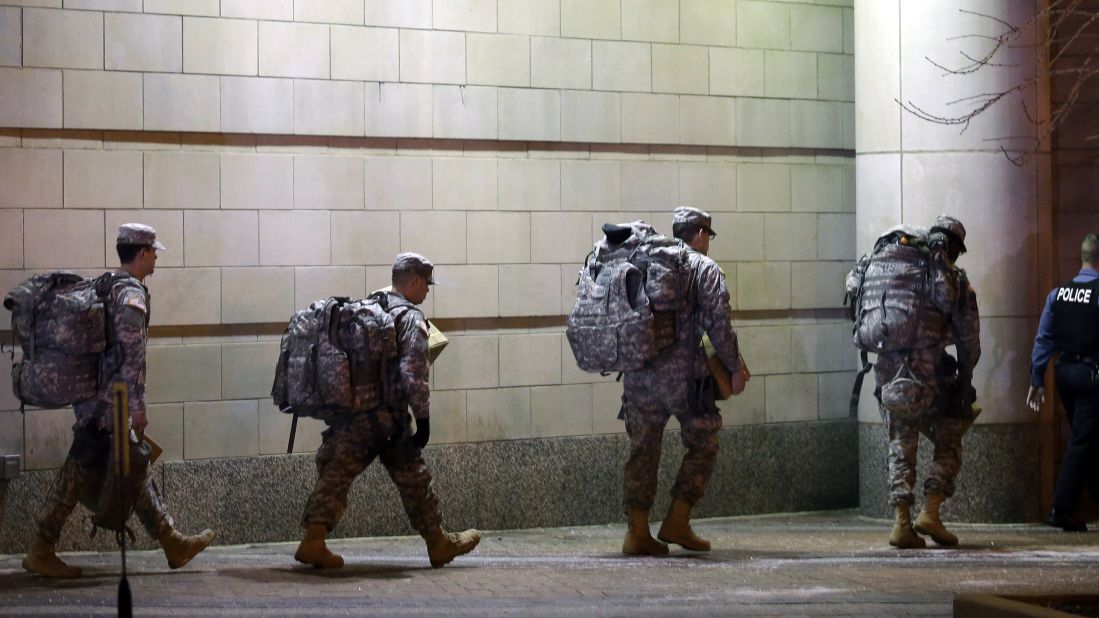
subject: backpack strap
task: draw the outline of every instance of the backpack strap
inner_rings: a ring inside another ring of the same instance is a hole
[[[849,419],[857,419],[858,415],[858,408],[861,397],[861,392],[864,379],[867,373],[873,368],[873,364],[869,362],[867,351],[860,351],[860,357],[862,366],[856,376],[850,400],[849,411]]]

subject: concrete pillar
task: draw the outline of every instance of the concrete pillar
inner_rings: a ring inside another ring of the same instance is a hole
[[[1049,90],[1042,84],[1022,90],[973,120],[967,130],[928,122],[904,111],[897,101],[911,102],[937,115],[957,115],[971,108],[949,102],[963,97],[999,91],[1034,76],[1040,61],[1036,47],[1004,49],[995,61],[1015,66],[987,67],[968,75],[946,76],[927,59],[954,69],[968,63],[961,51],[978,58],[990,47],[987,39],[961,35],[998,35],[1005,27],[992,19],[964,13],[964,9],[1020,25],[1035,15],[1038,0],[855,0],[857,249],[861,256],[883,229],[900,222],[929,226],[939,212],[958,217],[966,225],[968,251],[959,261],[976,288],[980,305],[983,354],[974,379],[983,413],[964,441],[965,455],[955,497],[943,509],[947,520],[1024,521],[1040,517],[1042,492],[1039,418],[1024,407],[1031,343],[1045,288],[1049,285],[1050,197],[1049,153],[1045,150],[1019,167],[1006,158],[1000,147],[1029,149],[1032,141],[994,139],[1037,134],[1022,105],[1032,114],[1044,113]],[[860,504],[864,515],[890,517],[886,476],[886,435],[872,394],[873,375],[865,383],[860,411]],[[919,503],[932,447],[926,440],[921,440],[919,473],[915,490]],[[1025,42],[1035,41],[1032,28]]]

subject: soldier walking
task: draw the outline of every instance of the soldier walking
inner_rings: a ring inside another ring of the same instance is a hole
[[[321,568],[340,568],[345,561],[326,547],[325,538],[343,516],[351,484],[375,458],[379,457],[397,488],[411,525],[424,538],[432,567],[439,567],[476,548],[481,534],[473,529],[451,534],[443,529],[439,501],[431,486],[432,479],[421,454],[430,437],[428,324],[418,305],[424,301],[434,280],[432,262],[415,253],[401,253],[392,266],[392,288],[382,299],[396,323],[398,360],[388,365],[385,376],[387,400],[373,410],[349,415],[336,415],[328,419],[321,446],[316,455],[318,477],[301,519],[306,532],[295,554],[295,560]],[[409,407],[416,420],[416,432],[412,433]]]
[[[121,382],[126,384],[132,430],[141,435],[148,424],[145,400],[146,350],[151,298],[143,280],[154,272],[158,250],[165,250],[152,227],[134,222],[119,226],[116,248],[122,267],[110,277],[111,284],[105,303],[107,312],[108,346],[103,355],[99,393],[96,397],[74,405],[76,421],[73,427],[74,439],[68,455],[54,483],[38,521],[38,533],[22,564],[25,570],[49,577],[70,578],[81,576],[81,569],[67,565],[54,553],[62,530],[78,499],[93,510],[108,472],[108,456],[112,439],[127,439],[123,436],[112,436],[112,383]],[[214,533],[208,529],[196,536],[184,536],[177,530],[155,483],[145,467],[141,469],[144,478],[134,480],[141,489],[137,493],[134,508],[145,530],[159,542],[172,570],[183,566],[213,541]]]
[[[673,212],[673,234],[687,245],[690,283],[683,309],[675,314],[675,342],[637,371],[625,372],[623,406],[619,417],[624,419],[631,444],[629,457],[626,463],[623,501],[629,524],[621,551],[635,555],[658,555],[668,553],[667,542],[698,551],[710,551],[710,542],[697,536],[689,524],[691,510],[703,496],[712,473],[718,448],[718,432],[722,426],[722,419],[715,403],[707,365],[700,344],[703,333],[708,334],[721,361],[736,376],[742,371],[736,334],[731,323],[730,298],[722,271],[707,254],[710,242],[716,235],[712,229],[710,215],[698,209],[680,206]],[[673,501],[658,533],[659,541],[652,538],[649,528],[649,512],[654,501],[664,428],[672,414],[678,419],[686,452],[671,492]]]

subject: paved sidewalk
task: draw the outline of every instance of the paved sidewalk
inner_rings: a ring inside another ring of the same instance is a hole
[[[631,558],[618,553],[625,525],[487,532],[478,550],[442,569],[431,570],[419,537],[344,539],[330,544],[349,562],[341,571],[320,571],[294,563],[291,543],[211,548],[182,570],[171,572],[158,552],[133,552],[128,563],[136,616],[325,616],[334,615],[561,616],[685,616],[950,615],[954,592],[1054,592],[1099,593],[1099,532],[1078,535],[1036,525],[957,525],[962,546],[900,552],[886,546],[889,522],[864,519],[848,511],[703,520],[696,523],[696,531],[712,540],[716,551],[704,555],[678,550],[666,558]],[[113,615],[119,574],[118,554],[65,553],[65,560],[85,568],[84,578],[65,582],[33,577],[20,569],[20,556],[0,556],[0,616],[56,616]]]

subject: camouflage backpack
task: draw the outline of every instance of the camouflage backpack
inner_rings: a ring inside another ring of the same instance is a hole
[[[397,354],[395,320],[407,308],[402,305],[386,306],[384,295],[373,295],[363,300],[335,297],[314,301],[309,308],[297,312],[291,319],[281,341],[280,352],[271,393],[274,403],[284,412],[327,419],[335,416],[369,410],[384,402],[386,363]]]
[[[14,287],[4,298],[4,307],[12,312],[12,330],[22,349],[22,361],[13,364],[12,375],[13,393],[23,404],[51,408],[66,406],[95,397],[98,391],[102,352],[107,348],[107,310],[104,301],[115,281],[128,275],[110,272],[92,280],[67,272],[52,272],[33,276]]]
[[[566,334],[579,367],[584,371],[606,373],[638,370],[661,350],[673,343],[675,338],[675,312],[683,308],[689,283],[689,267],[686,247],[682,242],[659,235],[651,226],[641,221],[620,225],[604,224],[605,237],[597,242],[579,274],[577,300],[567,320]]]

